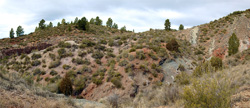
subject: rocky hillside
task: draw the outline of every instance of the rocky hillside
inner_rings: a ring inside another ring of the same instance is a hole
[[[6,74],[16,73],[26,80],[29,84],[37,86],[54,93],[69,93],[72,98],[82,99],[83,98],[88,100],[101,102],[114,107],[118,105],[122,107],[148,107],[165,106],[167,105],[177,107],[199,107],[199,101],[195,102],[191,101],[192,96],[201,101],[203,97],[195,97],[197,93],[204,93],[198,89],[204,87],[212,87],[215,89],[206,89],[208,94],[215,92],[210,90],[218,90],[219,94],[213,94],[209,97],[204,96],[204,98],[216,98],[218,102],[221,101],[220,105],[211,103],[210,107],[214,105],[218,107],[230,105],[240,106],[239,102],[244,101],[229,101],[233,95],[238,98],[238,93],[247,92],[246,90],[236,92],[239,87],[245,88],[249,83],[242,83],[248,81],[248,76],[242,80],[243,76],[226,76],[233,73],[232,69],[238,69],[240,65],[247,66],[249,58],[249,32],[250,10],[238,11],[217,20],[191,28],[177,31],[151,30],[141,33],[136,33],[90,24],[90,29],[87,31],[79,30],[75,24],[68,24],[36,31],[28,35],[12,39],[1,39],[0,42],[0,63],[0,67]],[[232,56],[228,56],[228,42],[229,38],[234,32],[240,41],[239,52]],[[67,89],[62,89],[62,82],[67,78],[69,78]],[[235,79],[236,82],[225,83],[230,79]],[[242,74],[249,73],[242,70],[236,73]],[[6,93],[2,92],[4,96],[10,92],[9,88]],[[227,72],[224,70],[230,70],[225,76],[221,76]],[[223,96],[223,100],[215,97],[219,97]],[[39,99],[35,94],[34,98]],[[219,88],[223,85],[224,89]],[[17,99],[21,98],[19,94]],[[186,103],[195,103],[190,105]],[[205,84],[206,80],[209,84]],[[74,100],[78,102],[82,100]]]

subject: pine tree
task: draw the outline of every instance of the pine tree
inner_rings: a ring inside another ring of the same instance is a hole
[[[59,87],[59,91],[66,95],[66,96],[71,95],[73,90],[72,85],[72,83],[69,77],[70,76],[66,74],[65,76],[60,83]]]
[[[164,26],[165,24],[165,30],[171,30],[170,26],[171,28],[171,24],[168,18],[167,20],[166,18],[165,22]]]
[[[14,38],[14,33],[15,35],[13,28],[11,28],[10,33],[10,37],[11,39]]]
[[[96,19],[92,18],[91,17],[90,24],[95,24],[95,20]]]
[[[88,20],[84,17],[82,19],[78,21],[77,26],[78,24],[78,29],[83,30],[84,30],[88,31],[89,29],[89,24]]]
[[[48,27],[52,28],[53,27],[53,23],[51,21],[48,26]]]
[[[78,17],[76,17],[74,21],[74,24],[77,24],[79,20],[78,21]]]
[[[16,32],[17,37],[24,35],[24,32],[22,26],[18,26]]]
[[[107,23],[106,21],[106,26],[111,28],[113,23],[113,20],[110,18],[109,17]]]
[[[185,27],[181,24],[180,23],[179,30],[183,30],[184,28]]]
[[[118,26],[115,22],[112,27],[113,28],[118,29]]]
[[[95,24],[98,25],[102,25],[102,21],[99,17],[98,15],[95,20]]]
[[[126,26],[125,26],[121,28],[121,31],[122,33],[126,31]]]
[[[62,25],[66,25],[66,20],[64,19],[62,19],[61,23]]]
[[[238,52],[239,43],[239,39],[237,37],[235,33],[233,33],[231,37],[229,39],[228,45],[229,43],[228,52],[229,56],[230,56]]]
[[[45,21],[46,20],[42,19],[39,24],[39,28],[41,29],[45,29],[46,25],[45,26]]]

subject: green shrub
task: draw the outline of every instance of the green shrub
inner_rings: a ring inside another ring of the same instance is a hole
[[[95,62],[100,65],[102,64],[101,60],[97,59],[96,58]]]
[[[49,66],[49,69],[58,67],[61,63],[60,60],[55,60],[57,61],[52,61]]]
[[[234,89],[230,88],[230,81],[223,79],[225,80],[220,81],[220,78],[219,80],[211,78],[204,78],[206,79],[193,81],[193,83],[190,87],[188,86],[185,87],[183,91],[184,91],[183,96],[182,96],[185,101],[184,105],[185,105],[186,108],[227,108],[231,107],[230,105],[231,97],[233,90]]]
[[[77,59],[73,58],[72,61],[74,63],[78,64],[79,65],[84,63],[84,61],[80,58],[75,58]]]
[[[87,47],[91,47],[96,45],[96,43],[91,41],[91,40],[84,39],[82,42],[83,45]]]
[[[51,53],[49,53],[49,57],[53,60],[55,61],[56,59],[56,55]]]
[[[175,82],[179,84],[180,85],[186,85],[190,83],[189,79],[190,79],[189,75],[185,72],[182,72],[175,77]]]
[[[144,53],[142,52],[144,51],[136,51],[136,58],[140,60],[144,60],[146,57]]]
[[[92,55],[93,58],[98,59],[103,59],[101,58],[105,55],[103,53],[99,51],[95,51]]]
[[[60,41],[62,42],[59,42],[58,46],[62,48],[71,48],[71,44],[66,42]]]
[[[177,41],[175,40],[177,39],[172,39],[168,44],[167,42],[166,48],[170,51],[180,52],[179,51],[179,47],[180,47]]]
[[[154,52],[150,52],[148,55],[154,60],[158,60],[158,57],[157,56],[152,53]]]
[[[50,73],[50,75],[54,76],[58,74],[58,72],[54,70],[51,70]]]
[[[86,72],[91,73],[92,72],[91,68],[87,67],[89,66],[84,65],[82,69],[83,72]]]
[[[72,85],[72,83],[68,75],[66,74],[64,78],[62,80],[59,85],[59,89],[61,93],[65,94],[66,96],[71,95],[73,90]]]
[[[35,68],[37,69],[34,69],[33,73],[34,77],[36,75],[41,75],[41,71],[42,72],[39,68]]]
[[[107,55],[107,57],[112,57],[112,58],[116,57],[116,55],[110,52],[108,52]]]
[[[129,52],[133,52],[137,50],[135,48],[131,48],[129,51]]]
[[[119,78],[115,77],[111,79],[111,81],[115,86],[117,88],[121,88],[122,86],[121,80]]]
[[[129,55],[128,58],[129,61],[132,61],[136,58],[132,55]]]
[[[228,52],[229,56],[234,54],[238,52],[239,44],[240,46],[239,40],[234,32],[231,37],[229,39],[228,43],[229,47],[228,48]]]
[[[79,51],[78,54],[78,56],[83,57],[84,57],[87,53],[83,51]]]
[[[31,62],[32,67],[33,66],[37,66],[41,64],[42,63],[38,60],[35,60]]]
[[[222,59],[218,57],[212,57],[210,61],[211,62],[211,66],[215,68],[215,70],[222,69]]]
[[[81,94],[84,88],[86,87],[85,80],[83,77],[78,77],[80,78],[76,78],[75,82],[74,80],[75,91],[74,89],[74,94],[77,95]]]
[[[185,67],[181,64],[179,64],[178,70],[183,71],[185,71]]]
[[[98,78],[92,77],[92,82],[96,84],[97,85],[103,84],[102,83],[102,79]]]
[[[129,63],[128,62],[127,60],[123,60],[119,62],[119,66],[125,66]]]
[[[71,68],[71,66],[69,65],[64,64],[63,67],[63,69],[67,70]]]
[[[205,73],[214,72],[215,71],[213,67],[212,67],[210,62],[206,62],[204,63],[203,63],[197,66],[193,72],[193,76],[199,77],[203,75]]]
[[[62,48],[58,50],[58,54],[60,58],[63,58],[68,56],[68,55],[65,49],[63,48]]]
[[[32,60],[35,60],[41,58],[41,54],[35,54],[35,53],[31,56]]]

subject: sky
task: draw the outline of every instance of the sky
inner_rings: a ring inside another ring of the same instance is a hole
[[[45,20],[47,24],[52,21],[54,26],[64,18],[67,22],[74,21],[75,17],[81,18],[85,17],[89,20],[98,16],[103,20],[103,25],[105,25],[107,20],[109,17],[113,19],[113,22],[117,23],[119,28],[126,26],[127,30],[133,30],[136,32],[141,32],[149,30],[150,28],[157,29],[164,29],[164,23],[166,19],[169,19],[171,23],[171,28],[178,29],[179,25],[183,24],[185,28],[188,28],[209,22],[227,15],[235,11],[241,10],[245,10],[250,8],[250,0],[0,0],[0,38],[8,38],[10,29],[13,28],[15,32],[17,27],[21,25],[24,29],[25,34],[27,34],[34,31],[41,19]]]

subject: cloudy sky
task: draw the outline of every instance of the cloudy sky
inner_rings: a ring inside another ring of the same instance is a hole
[[[9,37],[9,32],[12,27],[15,31],[18,25],[20,25],[24,28],[25,34],[27,34],[34,31],[35,27],[36,27],[41,19],[45,19],[47,24],[51,21],[55,26],[59,22],[64,18],[68,21],[73,21],[76,17],[80,18],[84,16],[88,19],[98,16],[103,20],[104,25],[110,16],[114,22],[118,24],[119,28],[126,25],[127,29],[131,30],[135,29],[135,32],[140,32],[145,31],[150,29],[148,28],[160,29],[164,29],[164,23],[165,19],[170,19],[171,24],[171,28],[177,29],[180,24],[182,24],[186,27],[190,27],[206,23],[224,16],[234,11],[241,10],[245,10],[250,8],[250,0],[0,0],[0,38]]]

